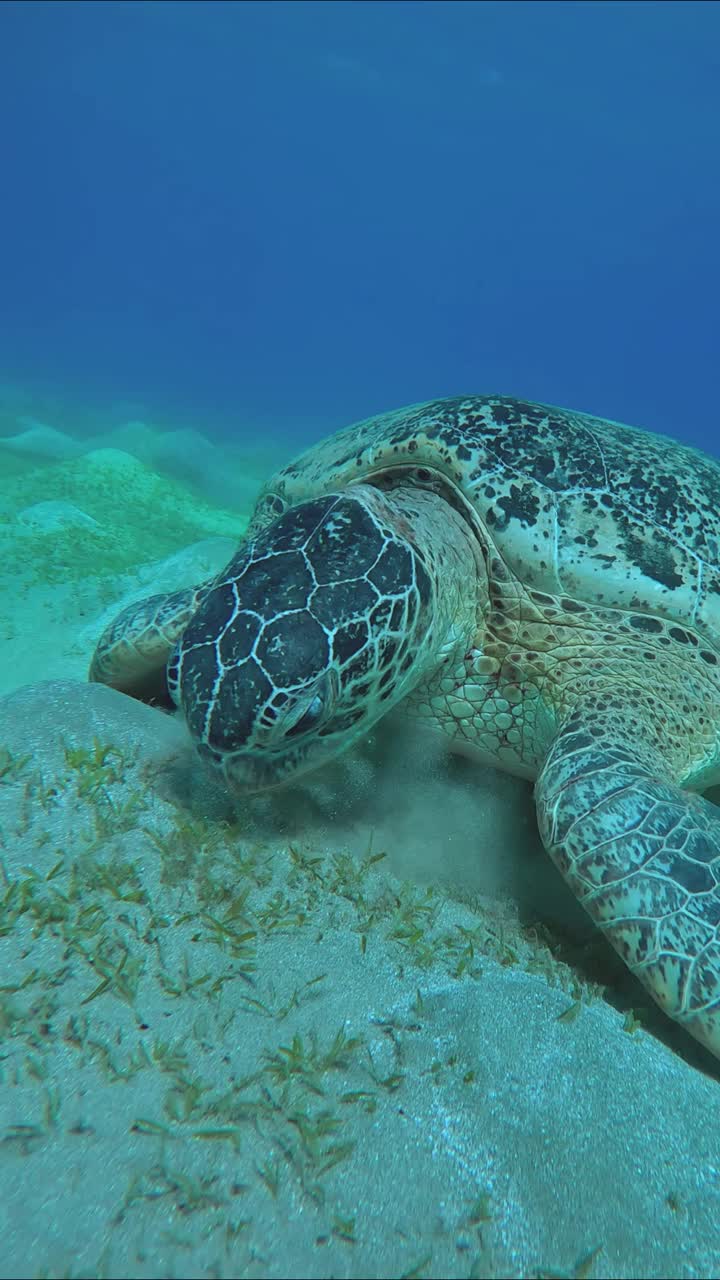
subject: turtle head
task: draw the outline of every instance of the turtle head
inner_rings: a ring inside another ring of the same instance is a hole
[[[360,483],[343,492],[302,502],[281,514],[242,547],[210,589],[183,634],[168,671],[168,680],[201,754],[211,760],[235,789],[259,789],[285,782],[337,755],[365,732],[435,666],[443,639],[436,624],[438,582],[407,511],[400,517],[391,496]]]

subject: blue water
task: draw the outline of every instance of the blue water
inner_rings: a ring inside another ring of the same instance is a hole
[[[718,298],[720,294],[720,7],[714,3],[358,3],[15,3],[0,5],[0,164],[0,380],[103,406],[136,401],[178,422],[242,440],[249,431],[280,430],[304,442],[359,416],[432,396],[491,390],[557,403],[648,426],[717,450]]]

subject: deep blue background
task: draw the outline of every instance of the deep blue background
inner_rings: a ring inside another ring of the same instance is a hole
[[[53,385],[82,400],[140,399],[207,430],[284,429],[307,439],[361,415],[436,395],[490,389],[573,406],[676,434],[720,452],[718,401],[720,262],[720,5],[705,2],[577,3],[347,3],[337,0],[248,3],[6,3],[0,11],[0,379]]]

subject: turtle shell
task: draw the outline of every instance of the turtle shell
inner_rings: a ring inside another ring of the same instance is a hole
[[[270,518],[279,508],[359,481],[396,479],[433,487],[441,477],[472,506],[493,545],[518,579],[534,590],[598,605],[650,614],[690,625],[720,645],[720,464],[702,452],[666,437],[585,414],[502,396],[472,396],[437,400],[374,417],[346,428],[306,451],[276,474],[258,502],[258,518]]]

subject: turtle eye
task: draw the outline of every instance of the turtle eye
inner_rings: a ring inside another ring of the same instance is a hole
[[[325,701],[320,695],[316,694],[299,720],[285,732],[285,737],[296,737],[313,730],[322,722],[325,712]]]

